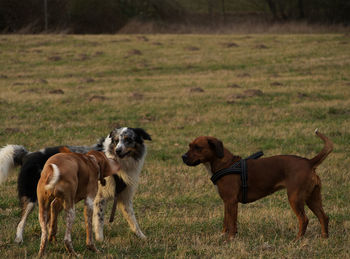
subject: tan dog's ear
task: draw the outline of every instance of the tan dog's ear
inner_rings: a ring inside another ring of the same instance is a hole
[[[214,139],[208,139],[208,143],[210,147],[214,152],[218,158],[223,158],[224,156],[224,151],[223,144],[220,140]]]

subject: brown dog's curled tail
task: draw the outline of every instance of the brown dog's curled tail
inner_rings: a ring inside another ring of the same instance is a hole
[[[314,158],[310,159],[310,162],[313,168],[315,168],[320,164],[321,164],[323,160],[327,157],[329,153],[331,153],[333,149],[333,143],[324,135],[316,129],[315,132],[316,135],[322,139],[324,143],[324,147],[323,148]]]

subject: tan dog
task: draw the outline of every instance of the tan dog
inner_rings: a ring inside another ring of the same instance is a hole
[[[56,240],[57,218],[58,214],[63,207],[66,212],[66,231],[64,239],[65,248],[72,254],[77,255],[72,247],[71,230],[75,215],[75,203],[81,200],[85,199],[85,205],[84,212],[86,228],[86,245],[89,250],[97,251],[93,241],[92,230],[93,203],[98,190],[98,180],[100,180],[101,184],[105,184],[104,177],[110,176],[120,169],[118,165],[115,161],[106,157],[103,152],[95,151],[91,151],[85,155],[76,153],[60,153],[53,156],[48,159],[43,169],[37,188],[37,192],[39,208],[39,220],[42,232],[39,256],[43,255],[47,241],[47,224],[50,218],[49,240]]]
[[[313,158],[309,159],[291,155],[281,155],[258,159],[252,159],[246,160],[247,172],[248,177],[247,182],[248,185],[246,202],[252,202],[271,194],[280,189],[286,188],[289,202],[299,221],[299,230],[297,238],[302,237],[305,233],[308,223],[308,219],[305,214],[304,208],[305,202],[319,220],[321,225],[323,239],[328,237],[328,224],[329,218],[324,212],[322,205],[321,192],[321,182],[315,171],[316,167],[323,161],[332,150],[333,146],[332,142],[325,136],[316,130],[316,134],[324,141],[325,145],[321,152]],[[212,176],[220,170],[229,167],[236,162],[240,161],[241,157],[235,156],[224,147],[221,141],[215,138],[202,136],[195,139],[189,146],[189,151],[182,156],[184,163],[190,166],[194,166],[203,163],[206,167]],[[228,234],[229,239],[234,238],[237,231],[237,216],[238,202],[242,202],[242,183],[241,176],[236,174],[231,174],[221,177],[216,183],[220,197],[223,199],[225,208],[223,232]]]

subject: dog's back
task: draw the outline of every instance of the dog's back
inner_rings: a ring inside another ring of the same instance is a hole
[[[43,188],[43,184],[48,190],[54,190],[54,196],[66,194],[67,189],[80,197],[75,197],[76,202],[84,198],[88,192],[87,188],[92,185],[97,189],[98,169],[92,160],[85,155],[76,153],[58,153],[48,159],[44,167],[39,183]]]

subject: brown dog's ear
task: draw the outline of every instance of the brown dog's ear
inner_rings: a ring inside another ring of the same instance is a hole
[[[72,153],[72,152],[68,147],[64,146],[60,148],[59,151],[61,153]]]
[[[208,143],[210,147],[214,152],[218,158],[223,158],[224,156],[224,151],[223,144],[220,140],[214,139],[208,139]]]

